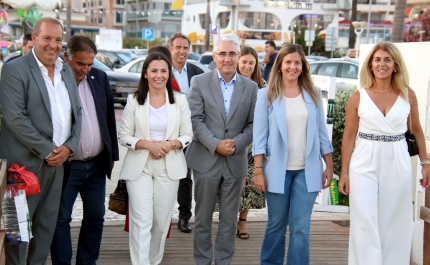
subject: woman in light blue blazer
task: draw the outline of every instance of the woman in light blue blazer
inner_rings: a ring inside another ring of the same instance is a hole
[[[288,265],[304,265],[309,264],[309,244],[310,220],[313,206],[318,193],[321,189],[329,187],[333,176],[332,147],[327,133],[322,102],[321,91],[313,85],[308,64],[301,46],[294,44],[288,44],[281,49],[275,61],[270,75],[268,87],[259,90],[255,108],[253,132],[254,178],[254,187],[265,193],[268,207],[268,221],[261,252],[261,265],[284,264],[286,232],[287,224],[290,228],[290,237],[287,261]],[[326,168],[324,171],[321,157],[326,162]]]

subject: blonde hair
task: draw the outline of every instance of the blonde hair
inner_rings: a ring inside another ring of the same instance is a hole
[[[373,86],[375,82],[375,77],[373,73],[371,68],[374,55],[377,50],[382,50],[390,54],[393,59],[394,63],[394,71],[391,77],[391,84],[395,92],[397,92],[405,101],[409,102],[407,89],[410,88],[409,83],[409,75],[403,58],[399,50],[393,43],[386,41],[382,41],[375,45],[372,49],[367,56],[365,60],[362,68],[360,72],[360,86],[365,88],[369,88]]]
[[[267,100],[269,107],[275,99],[280,97],[283,93],[283,83],[281,70],[282,63],[285,56],[289,54],[296,53],[300,54],[302,65],[302,72],[298,78],[298,82],[300,89],[306,90],[318,108],[319,102],[319,96],[317,92],[316,88],[313,83],[310,71],[310,66],[306,59],[305,54],[301,46],[296,44],[287,44],[281,48],[276,58],[271,71],[267,88]]]

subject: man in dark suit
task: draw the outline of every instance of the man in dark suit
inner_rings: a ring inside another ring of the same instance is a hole
[[[30,242],[26,262],[26,244],[12,245],[5,245],[6,260],[5,264],[11,265],[36,264],[45,264],[53,236],[59,208],[64,171],[63,164],[77,148],[81,129],[81,111],[72,69],[67,65],[63,65],[59,57],[62,47],[63,28],[58,20],[48,17],[42,17],[36,24],[32,36],[34,43],[33,51],[3,66],[0,87],[0,103],[2,107],[3,117],[2,127],[0,135],[0,158],[7,159],[8,163],[23,166],[29,171],[34,172],[40,183],[41,192],[27,198],[28,205],[32,226],[33,237]]]
[[[54,238],[51,247],[52,264],[71,264],[72,254],[70,227],[71,217],[74,203],[79,192],[83,202],[84,213],[79,238],[76,259],[76,264],[91,265],[98,259],[103,228],[105,209],[106,176],[110,178],[113,165],[119,158],[116,125],[113,100],[107,75],[102,71],[91,67],[93,63],[97,48],[92,40],[84,36],[74,36],[67,42],[67,50],[64,54],[64,61],[73,69],[82,109],[82,130],[78,146],[74,156],[66,168],[68,176],[61,197],[60,209],[56,226]]]
[[[186,62],[189,53],[190,41],[187,36],[177,31],[170,39],[169,44],[172,57],[172,71],[179,86],[182,93],[187,94],[189,89],[192,77],[203,73],[203,71],[198,67],[190,63]],[[192,228],[189,225],[189,220],[192,215],[191,211],[192,203],[192,189],[193,183],[191,177],[191,170],[188,168],[187,177],[180,180],[177,199],[179,204],[179,216],[178,227],[181,232],[190,233]]]

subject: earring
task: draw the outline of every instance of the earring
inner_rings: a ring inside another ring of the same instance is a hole
[[[395,74],[397,72],[395,68],[394,71]]]

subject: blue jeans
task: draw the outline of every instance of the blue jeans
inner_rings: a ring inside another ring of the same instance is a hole
[[[95,265],[99,255],[102,235],[105,211],[105,201],[106,175],[103,171],[102,163],[98,156],[89,161],[72,161],[69,168],[65,167],[65,171],[69,169],[69,178],[62,193],[59,213],[56,226],[55,233],[51,246],[51,257],[53,265],[70,265],[72,257],[72,249],[70,227],[71,217],[75,201],[78,193],[80,193],[83,203],[83,217],[79,236],[76,260],[76,265]]]
[[[287,261],[287,265],[308,265],[310,260],[309,255],[309,246],[310,222],[313,206],[318,192],[312,192],[308,193],[307,190],[304,170],[287,170],[285,176],[285,181],[284,194],[267,192],[266,197],[268,208],[268,220],[261,252],[261,265],[280,265],[284,264],[285,255],[286,233],[287,224],[290,230],[290,235]]]

